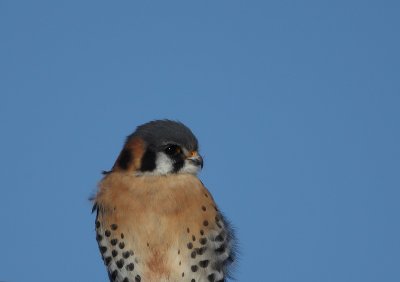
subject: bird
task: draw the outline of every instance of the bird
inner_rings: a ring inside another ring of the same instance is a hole
[[[115,282],[166,282],[177,281],[200,282],[221,282],[231,278],[232,269],[236,261],[236,239],[232,226],[220,211],[212,196],[196,174],[203,168],[203,159],[199,152],[198,140],[189,128],[181,122],[166,119],[150,121],[137,127],[135,131],[127,137],[123,147],[110,171],[105,171],[93,200],[93,210],[96,214],[95,224],[96,238],[102,258],[107,270],[109,280]]]

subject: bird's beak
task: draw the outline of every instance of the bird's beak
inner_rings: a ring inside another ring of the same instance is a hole
[[[199,155],[197,151],[191,151],[187,157],[187,160],[191,161],[194,165],[199,166],[202,168],[203,168],[203,158]]]

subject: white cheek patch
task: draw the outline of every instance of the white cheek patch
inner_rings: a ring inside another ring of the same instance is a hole
[[[196,175],[200,169],[200,167],[199,166],[194,164],[190,161],[189,160],[185,160],[184,165],[179,171],[179,173],[185,173],[192,174]]]
[[[152,172],[152,173],[157,174],[167,174],[173,171],[173,163],[171,159],[165,154],[161,152],[159,152],[158,154],[157,152],[156,163],[156,167]]]
[[[174,162],[169,156],[162,152],[158,152],[156,156],[155,169],[152,171],[139,172],[139,171],[135,172],[136,175],[164,175],[168,174],[173,173],[174,169]],[[185,160],[183,167],[178,171],[177,172],[177,173],[190,174],[196,175],[200,169],[200,167],[192,162],[188,160]]]

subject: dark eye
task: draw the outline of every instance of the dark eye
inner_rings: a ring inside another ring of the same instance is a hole
[[[181,148],[177,145],[169,145],[164,149],[166,150],[164,150],[166,154],[171,155],[175,155],[180,153],[181,152]]]

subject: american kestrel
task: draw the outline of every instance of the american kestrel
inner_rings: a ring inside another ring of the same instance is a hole
[[[233,232],[228,223],[221,214],[209,191],[205,188],[196,175],[203,166],[203,159],[198,153],[198,142],[191,130],[182,123],[168,120],[155,120],[137,127],[136,131],[128,137],[111,171],[107,172],[99,185],[98,191],[94,199],[94,208],[97,212],[95,224],[98,245],[111,282],[140,282],[187,281],[191,282],[214,281],[225,281],[229,274],[229,269],[235,259],[234,247],[235,243]]]

